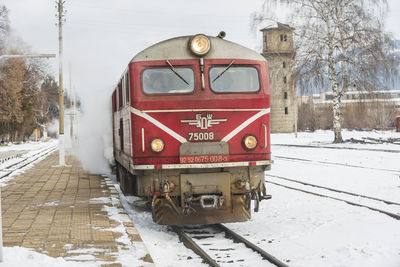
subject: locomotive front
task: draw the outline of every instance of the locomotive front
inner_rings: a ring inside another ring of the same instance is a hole
[[[151,205],[154,221],[159,224],[175,225],[246,221],[251,218],[251,200],[255,202],[254,210],[257,211],[260,200],[267,198],[264,182],[264,171],[270,168],[270,95],[268,78],[267,63],[263,57],[251,50],[218,37],[195,35],[174,38],[154,45],[141,52],[132,59],[113,94],[113,130],[114,152],[117,165],[117,177],[125,194],[139,196]]]

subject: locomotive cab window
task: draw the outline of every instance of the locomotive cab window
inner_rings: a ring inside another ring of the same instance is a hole
[[[144,70],[142,74],[142,86],[144,93],[149,94],[176,94],[189,93],[194,90],[194,71],[190,68],[183,68],[175,67],[174,71],[168,68],[153,68]]]
[[[226,67],[213,67],[210,71],[210,78],[211,88],[214,92],[221,93],[233,93],[254,92],[258,92],[260,88],[259,77],[257,69],[253,67],[231,67],[227,69]]]

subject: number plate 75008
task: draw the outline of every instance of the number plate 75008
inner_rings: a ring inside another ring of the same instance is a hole
[[[215,136],[214,132],[189,132],[188,135],[188,140],[191,141],[210,141],[214,140]]]

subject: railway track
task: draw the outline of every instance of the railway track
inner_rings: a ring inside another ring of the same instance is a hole
[[[308,190],[285,184],[284,184],[269,180],[265,182],[289,189],[299,191],[304,193],[311,194],[316,196],[323,197],[335,200],[344,202],[350,205],[366,208],[389,216],[398,220],[400,220],[400,213],[397,213],[381,209],[381,208],[374,207],[370,205],[365,205],[355,201],[329,195],[318,192]],[[317,188],[321,190],[330,191],[346,195],[353,197],[361,198],[383,203],[387,206],[388,205],[393,205],[400,206],[400,203],[395,202],[373,197],[355,193],[322,186],[309,183],[292,179],[286,177],[271,175],[268,176],[286,181],[297,184],[301,184],[303,186],[308,187]]]
[[[288,267],[287,263],[284,263],[238,234],[221,224],[217,224],[213,225],[184,227],[173,226],[172,229],[178,234],[181,241],[198,255],[209,265],[215,267],[223,265],[238,266],[264,266],[267,261],[276,266],[281,267]],[[249,249],[253,251],[253,253],[249,253]],[[237,259],[233,258],[233,253],[235,256]]]
[[[399,153],[400,153],[400,150],[380,149],[359,148],[349,147],[341,147],[325,146],[305,145],[285,144],[271,144],[272,148],[274,146],[290,147],[309,148],[314,148],[318,149],[320,148],[329,149],[333,149],[352,150],[365,151],[380,152]]]
[[[46,156],[57,150],[57,146],[51,146],[53,147],[43,149],[34,154],[27,157],[21,158],[21,160],[17,162],[7,166],[5,168],[1,169],[0,170],[0,179],[4,178],[19,170],[32,163],[36,161],[40,158],[44,156]]]
[[[295,161],[311,163],[316,163],[326,165],[330,165],[343,166],[347,167],[358,168],[374,170],[389,172],[393,172],[400,173],[400,170],[388,169],[379,168],[369,167],[357,165],[347,164],[343,163],[331,162],[322,161],[305,159],[292,157],[278,156],[274,156],[274,158],[279,159],[290,161]]]
[[[24,150],[9,150],[11,151],[6,151],[1,153],[0,156],[0,165],[6,163],[6,162],[15,158],[19,158],[28,151]]]
[[[378,198],[364,195],[362,194],[354,193],[346,191],[336,189],[318,185],[301,181],[288,178],[280,176],[273,175],[269,175],[267,176],[272,177],[301,184],[313,187],[320,188],[335,192],[342,193],[349,195],[365,198],[382,202],[386,204],[392,205],[396,205],[400,206],[400,203],[396,202],[394,202]]]

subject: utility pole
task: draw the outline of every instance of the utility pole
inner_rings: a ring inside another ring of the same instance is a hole
[[[69,83],[70,89],[70,133],[71,141],[73,141],[73,127],[74,115],[74,111],[75,111],[73,107],[74,103],[73,102],[73,97],[74,93],[72,88],[72,76],[71,63],[69,63],[69,79],[70,79]]]
[[[74,116],[77,116],[76,103],[76,91],[74,86],[73,89],[73,109],[72,111],[73,115],[72,119],[73,117],[73,122],[77,123],[78,122],[76,117]]]
[[[65,166],[65,155],[64,132],[64,106],[63,85],[63,71],[62,56],[63,52],[62,33],[62,28],[64,20],[65,13],[64,9],[64,5],[65,1],[59,0],[56,2],[58,11],[58,17],[59,39],[59,166]]]

